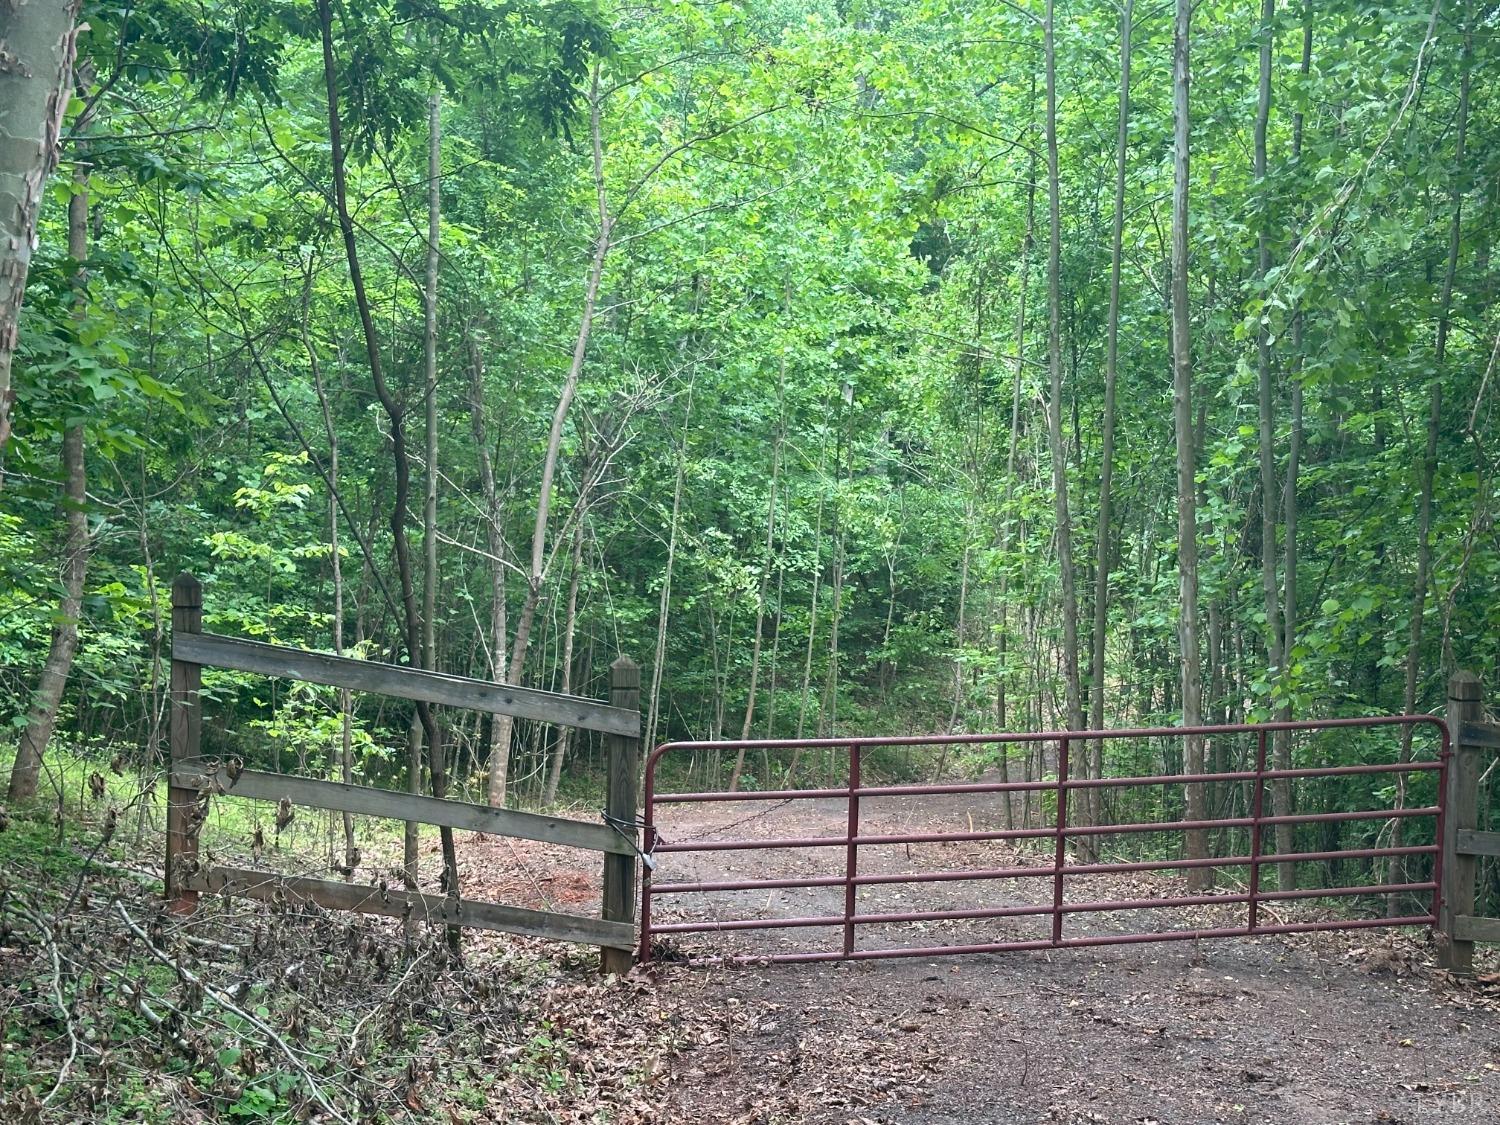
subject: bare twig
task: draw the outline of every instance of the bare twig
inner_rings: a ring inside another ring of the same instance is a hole
[[[79,1042],[70,1007],[65,998],[62,987],[62,966],[53,926],[18,904],[12,902],[5,904],[11,912],[30,923],[37,931],[48,952],[52,966],[51,984],[54,1001],[67,1034],[69,1042],[69,1049],[50,1092],[40,1100],[42,1106],[48,1105],[59,1092],[65,1083],[79,1052]]]
[[[191,972],[174,959],[156,947],[148,935],[131,917],[121,902],[116,900],[114,904],[117,912],[128,929],[140,940],[149,955],[178,974],[182,980],[199,989],[218,1005],[256,1028],[273,1044],[278,1048],[303,1078],[312,1097],[335,1120],[351,1125],[351,1120],[339,1112],[320,1087],[316,1077],[292,1047],[273,1029],[262,1020],[236,1003],[222,992]]]
[[[383,1009],[387,1003],[395,999],[418,966],[434,951],[430,947],[411,960],[405,972],[390,990],[385,1000],[376,1004],[356,1022],[349,1036],[349,1055],[355,1058],[360,1034],[370,1019]]]

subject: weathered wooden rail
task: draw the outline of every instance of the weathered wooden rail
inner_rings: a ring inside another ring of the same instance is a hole
[[[611,666],[611,703],[399,666],[358,660],[202,632],[202,590],[196,578],[184,573],[174,581],[166,895],[177,911],[191,912],[202,892],[317,904],[321,907],[479,928],[600,946],[606,971],[628,970],[635,939],[636,805],[639,771],[639,668],[623,656]],[[608,746],[607,823],[594,823],[319,779],[248,769],[202,754],[200,688],[204,666],[286,678],[603,732]],[[596,918],[462,899],[457,891],[442,895],[218,865],[205,867],[198,858],[199,808],[206,794],[236,796],[546,842],[604,853],[602,917]]]

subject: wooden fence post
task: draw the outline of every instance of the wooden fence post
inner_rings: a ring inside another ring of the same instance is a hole
[[[198,790],[175,784],[172,770],[181,763],[198,758],[201,752],[200,664],[177,659],[174,652],[170,675],[170,756],[168,782],[165,889],[169,908],[177,913],[191,913],[197,906],[198,892],[182,889],[182,875],[196,868],[198,853],[198,826],[193,823],[198,801]],[[202,586],[193,575],[183,571],[172,584],[172,618],[173,640],[182,635],[200,633],[202,625]]]
[[[1465,741],[1465,725],[1478,722],[1482,716],[1482,686],[1479,676],[1460,670],[1449,678],[1446,720],[1450,731],[1452,756],[1449,765],[1442,846],[1443,865],[1439,919],[1439,966],[1460,974],[1471,974],[1474,942],[1460,935],[1459,919],[1474,915],[1477,856],[1459,852],[1459,835],[1478,828],[1478,788],[1483,765],[1480,748]]]
[[[612,734],[608,736],[608,768],[605,812],[615,827],[637,842],[639,833],[636,829],[640,761],[638,728],[634,736]],[[602,904],[602,915],[605,920],[632,923],[635,918],[637,856],[607,853],[604,858]],[[634,661],[622,655],[611,666],[611,705],[639,713],[640,668]],[[601,947],[601,965],[603,972],[623,974],[629,971],[633,960],[633,950]]]

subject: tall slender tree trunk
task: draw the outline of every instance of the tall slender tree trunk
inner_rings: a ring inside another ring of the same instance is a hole
[[[782,451],[786,425],[784,401],[786,358],[784,350],[779,367],[777,400],[778,406],[777,432],[773,448],[773,461],[767,508],[767,526],[757,601],[756,623],[751,658],[751,674],[740,737],[742,741],[749,739],[756,707],[764,632],[764,624],[773,554],[777,504],[779,493]],[[737,754],[729,785],[730,791],[737,791],[744,764],[745,748],[741,747]],[[790,312],[790,286],[784,294],[783,313]],[[780,575],[778,576],[778,632],[779,626]],[[772,691],[774,702],[775,682],[773,670]]]
[[[1226,611],[1222,594],[1209,598],[1207,608],[1208,696],[1206,710],[1208,721],[1213,724],[1221,724],[1227,721],[1227,710],[1225,618],[1233,613],[1232,606]],[[1211,739],[1206,752],[1214,773],[1228,772],[1228,740],[1220,736]],[[1222,810],[1228,806],[1232,797],[1233,785],[1218,783],[1209,791],[1208,802],[1216,815],[1225,815]],[[1215,845],[1225,838],[1222,831],[1216,835]]]
[[[785,571],[784,558],[779,557],[776,565],[777,579],[770,660],[770,675],[765,723],[766,739],[776,738],[776,722],[779,694],[779,660],[782,631],[784,583]],[[769,780],[769,767],[766,771]]]
[[[1067,465],[1062,433],[1062,366],[1060,268],[1061,223],[1060,216],[1060,182],[1058,161],[1055,57],[1054,0],[1047,0],[1045,20],[1046,121],[1045,126],[1048,172],[1049,233],[1048,276],[1049,335],[1048,340],[1049,393],[1047,416],[1057,543],[1062,598],[1063,632],[1063,664],[1067,718],[1068,729],[1083,729],[1078,642],[1078,607],[1071,521],[1067,491]],[[1087,756],[1081,756],[1082,773],[1087,773]]]
[[[1120,59],[1115,191],[1112,219],[1110,283],[1106,341],[1104,405],[1101,440],[1099,513],[1095,547],[1095,574],[1090,673],[1091,729],[1103,729],[1105,709],[1105,666],[1112,543],[1112,500],[1124,216],[1130,115],[1129,110],[1133,0],[1124,0],[1121,18]],[[1092,776],[1103,777],[1103,739],[1093,743]],[[1100,823],[1101,790],[1088,790],[1091,823]]]
[[[654,747],[656,743],[660,712],[660,693],[664,670],[671,603],[671,592],[676,553],[684,472],[684,453],[680,450],[675,475],[672,510],[670,517],[667,558],[659,598],[657,626],[646,728],[646,745]]]
[[[820,454],[818,473],[820,492],[815,514],[813,578],[809,602],[809,619],[800,689],[795,738],[800,741],[804,737],[807,712],[809,708],[812,667],[818,616],[822,571],[821,547],[823,536],[823,518],[825,499],[823,475],[824,463]],[[803,751],[802,746],[796,746],[788,767],[785,784],[791,785]]]
[[[1431,580],[1432,545],[1431,540],[1432,513],[1442,409],[1443,376],[1450,333],[1454,289],[1461,247],[1463,202],[1465,190],[1464,166],[1470,106],[1472,29],[1470,5],[1465,2],[1459,97],[1454,156],[1455,176],[1451,178],[1452,207],[1446,264],[1439,299],[1434,347],[1434,365],[1419,489],[1417,563],[1412,596],[1403,692],[1403,713],[1410,714],[1416,710],[1428,585]],[[1403,726],[1399,753],[1402,763],[1411,760],[1413,727]],[[1404,882],[1406,865],[1401,857],[1393,857],[1391,882]],[[1407,775],[1397,774],[1396,809],[1405,805]],[[1402,819],[1393,820],[1392,847],[1402,846]],[[1388,908],[1393,917],[1401,911],[1396,896],[1389,897]]]
[[[693,406],[693,394],[690,386],[681,436],[678,449],[673,492],[673,501],[668,532],[667,556],[659,599],[657,624],[647,716],[645,746],[656,747],[660,713],[660,693],[664,671],[671,604],[671,594],[676,557],[687,452],[686,446]]]
[[[1277,491],[1275,467],[1275,404],[1268,308],[1262,312],[1257,333],[1258,445],[1261,503],[1261,536],[1260,569],[1265,619],[1264,630],[1269,676],[1279,677],[1282,664],[1279,590],[1277,580]],[[1257,111],[1254,129],[1253,177],[1260,196],[1256,268],[1256,284],[1264,289],[1270,268],[1270,209],[1267,199],[1267,133],[1271,103],[1271,67],[1274,44],[1275,0],[1262,0],[1260,18],[1259,77]],[[1280,807],[1277,812],[1284,815],[1288,810]]]
[[[347,170],[338,97],[338,78],[333,48],[332,17],[329,0],[317,0],[335,205],[371,377],[377,397],[389,421],[395,484],[390,523],[401,588],[405,646],[410,664],[419,665],[423,649],[420,615],[417,607],[406,522],[410,483],[410,465],[404,435],[404,408],[390,390],[385,377],[383,357],[364,280],[354,226],[348,200]],[[442,765],[441,741],[432,710],[426,703],[417,703],[417,714],[431,750],[433,792],[441,797],[447,788]],[[442,827],[440,835],[444,864],[444,887],[456,887],[456,855],[452,828]],[[456,942],[456,929],[449,927],[449,943]]]
[[[85,446],[82,423],[76,421],[65,429],[61,446],[63,489],[58,502],[64,528],[61,582],[62,592],[54,619],[48,651],[18,744],[9,783],[9,800],[18,802],[35,796],[41,769],[79,643],[79,624],[90,544],[87,517]],[[88,256],[88,165],[81,162],[75,170],[73,190],[68,207],[68,255],[74,264],[73,293],[75,324],[84,318],[87,302],[87,275],[82,266]]]
[[[963,523],[964,546],[961,559],[959,601],[954,632],[953,691],[947,728],[950,734],[957,730],[959,715],[963,705],[965,695],[964,670],[965,666],[964,651],[967,634],[967,610],[969,598],[970,568],[972,552],[971,538],[974,509],[973,483],[975,478],[971,478]]]
[[[890,655],[897,601],[896,556],[900,533],[898,529],[896,541],[887,545],[883,553],[887,572],[887,608],[882,636],[879,680],[881,706],[887,705],[894,678],[894,667]]]
[[[767,505],[767,524],[756,613],[756,620],[751,657],[751,668],[747,700],[740,733],[740,741],[749,740],[755,711],[760,669],[765,617],[774,540],[781,461],[781,436],[779,434],[773,450],[773,469]],[[745,749],[742,745],[737,753],[729,784],[729,792],[737,791],[744,764]]]
[[[17,343],[18,324],[30,263],[37,244],[37,222],[47,180],[57,166],[62,125],[73,81],[79,0],[5,0],[0,3],[0,106],[6,107],[0,115],[0,456],[11,431],[12,365]]]
[[[339,529],[339,439],[321,369],[309,330],[309,303],[311,278],[309,274],[303,292],[301,335],[313,377],[328,445],[328,516],[330,560],[334,602],[332,636],[335,655],[344,656],[344,617],[345,595]],[[339,776],[345,785],[353,784],[352,739],[352,691],[342,687],[339,691],[340,725]],[[350,879],[361,858],[355,840],[352,814],[346,811],[341,814],[344,843],[344,873],[346,880]]]
[[[1282,652],[1281,698],[1276,717],[1282,722],[1292,719],[1291,672],[1296,641],[1298,544],[1298,484],[1303,435],[1303,389],[1301,376],[1305,314],[1300,307],[1293,313],[1292,330],[1293,361],[1287,462],[1283,483],[1282,501],[1283,525]],[[1300,75],[1305,84],[1310,74],[1313,39],[1313,12],[1311,0],[1304,0]],[[1282,730],[1273,733],[1272,764],[1276,770],[1292,769],[1292,731]],[[1293,113],[1292,164],[1300,170],[1305,114],[1299,109]],[[1288,826],[1277,829],[1276,846],[1279,853],[1286,854],[1295,850],[1295,832]],[[1290,781],[1278,781],[1285,791],[1278,795],[1273,788],[1273,807],[1295,811]],[[1296,881],[1295,863],[1278,867],[1278,887],[1294,890]]]
[[[1192,405],[1192,363],[1188,271],[1190,101],[1189,97],[1191,0],[1176,0],[1173,51],[1174,173],[1172,200],[1172,236],[1171,321],[1174,425],[1177,451],[1179,610],[1178,628],[1181,668],[1182,724],[1190,728],[1202,724],[1202,679],[1200,645],[1195,467],[1196,451]],[[1187,774],[1201,774],[1204,769],[1204,741],[1201,735],[1186,735],[1183,764]],[[1206,811],[1205,788],[1200,782],[1185,785],[1186,817],[1190,820],[1204,819]],[[1185,858],[1207,859],[1207,832],[1196,828],[1185,833]],[[1188,886],[1199,891],[1213,884],[1211,868],[1188,868]]]
[[[610,210],[604,174],[600,72],[597,62],[593,69],[588,96],[593,175],[597,207],[598,229],[585,282],[584,299],[570,364],[554,413],[545,454],[533,529],[527,587],[513,638],[507,682],[519,685],[529,647],[532,628],[546,574],[550,504],[566,421],[582,374],[588,350],[603,270],[611,247],[614,218]],[[513,718],[499,715],[495,723],[497,729],[488,779],[487,800],[492,807],[504,806],[506,799]]]
[[[424,480],[423,537],[424,559],[421,665],[432,672],[438,669],[436,646],[436,592],[439,579],[437,514],[439,469],[437,398],[437,328],[440,220],[440,196],[441,96],[435,90],[428,97],[428,223],[423,296],[424,320]],[[428,770],[435,796],[446,797],[446,748],[438,709],[429,704],[424,714],[419,712],[427,737]],[[456,856],[446,856],[452,845],[452,830],[444,837],[445,859],[442,890],[457,893]],[[414,757],[413,772],[420,776],[420,762]],[[410,836],[415,844],[414,824]]]
[[[466,340],[470,381],[470,415],[484,504],[484,520],[490,577],[490,612],[488,650],[490,677],[496,683],[507,682],[508,633],[502,503],[495,478],[484,405],[484,365],[482,355],[471,331]],[[488,724],[487,762],[499,762],[500,729],[499,716],[494,716]]]
[[[430,670],[437,670],[436,637],[436,593],[439,582],[438,535],[437,518],[439,483],[438,376],[437,356],[439,249],[441,211],[440,194],[441,95],[434,91],[428,95],[429,144],[428,151],[428,239],[423,300],[424,314],[425,495],[424,502],[423,666]]]
[[[1001,617],[998,641],[998,663],[996,708],[998,730],[1005,731],[1008,726],[1007,692],[1010,679],[1010,654],[1011,626],[1010,585],[1011,555],[1015,541],[1014,528],[1017,521],[1012,509],[1014,499],[1021,418],[1022,384],[1025,363],[1026,323],[1030,257],[1034,239],[1036,168],[1033,156],[1027,186],[1026,226],[1020,252],[1020,274],[1015,331],[1015,360],[1012,383],[1010,431],[1008,444],[1000,542],[1003,565],[1000,577],[999,596]],[[998,750],[1002,781],[1009,780],[1008,758],[1009,746],[1003,743]],[[1005,800],[1006,829],[1015,828],[1012,797],[1007,794]],[[1029,794],[1023,796],[1023,809],[1029,825]],[[1024,761],[1029,763],[1029,756],[1023,754]],[[1026,780],[1030,780],[1029,765]]]
[[[839,630],[841,624],[845,559],[844,527],[838,517],[838,502],[836,498],[835,505],[835,536],[832,569],[832,597],[829,619],[829,639],[824,689],[820,703],[817,728],[819,737],[829,737],[836,726],[840,659]]]
[[[424,724],[420,712],[414,710],[408,724],[407,733],[407,792],[414,795],[421,793],[423,788],[424,740]],[[415,890],[419,887],[419,822],[406,821],[403,828],[403,878],[406,889]],[[409,919],[406,923],[408,941],[411,936],[411,923]]]
[[[818,731],[819,737],[828,737],[836,727],[840,665],[840,630],[843,606],[843,590],[846,561],[846,530],[843,518],[843,488],[847,474],[849,417],[853,404],[853,387],[846,381],[840,390],[844,405],[844,414],[835,457],[835,492],[833,505],[834,549],[832,572],[832,600],[829,619],[830,629],[824,688],[819,707]]]
[[[579,517],[574,526],[571,559],[571,573],[566,604],[563,639],[561,692],[565,695],[571,694],[573,681],[572,672],[575,643],[578,595],[582,570],[582,546],[584,534],[584,520]],[[542,798],[542,805],[549,806],[555,803],[563,765],[570,748],[573,728],[564,724],[560,729],[552,757]]]
[[[1256,339],[1258,406],[1258,457],[1261,506],[1260,566],[1267,673],[1274,685],[1284,674],[1281,591],[1277,577],[1277,489],[1275,466],[1275,391],[1272,366],[1269,307],[1262,311]],[[1256,281],[1263,295],[1270,269],[1270,241],[1271,217],[1268,199],[1267,135],[1271,105],[1271,78],[1274,43],[1275,0],[1262,0],[1260,15],[1259,82],[1253,145],[1253,174],[1256,190],[1260,193],[1256,267]],[[1282,777],[1271,784],[1273,809],[1279,817],[1292,813],[1292,782]],[[1289,823],[1275,826],[1275,843],[1278,854],[1293,852],[1294,828]],[[1295,879],[1295,865],[1287,864],[1279,868],[1279,885],[1291,886]]]
[[[719,742],[723,727],[723,689],[725,660],[720,659],[718,615],[715,610],[714,597],[708,596],[699,603],[707,620],[708,630],[708,643],[712,664],[712,689],[709,704],[709,742]],[[711,772],[716,784],[721,772],[721,751],[716,747],[713,752],[713,762]]]
[[[976,516],[986,499],[986,475],[981,464],[983,446],[988,428],[986,415],[987,397],[980,373],[981,360],[976,357],[973,375],[972,401],[969,400],[962,367],[958,377],[958,396],[965,415],[963,440],[964,470],[964,508],[962,524],[963,548],[961,560],[959,598],[954,633],[952,697],[947,729],[951,734],[958,730],[960,714],[964,713],[966,722],[969,690],[965,674],[971,667],[967,651],[970,615],[970,590],[975,541]],[[976,283],[974,299],[974,338],[977,343],[984,338],[985,288]]]

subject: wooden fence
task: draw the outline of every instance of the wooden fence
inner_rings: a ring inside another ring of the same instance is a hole
[[[611,666],[611,703],[398,666],[341,657],[202,632],[202,589],[196,578],[184,572],[173,582],[169,792],[166,855],[166,895],[176,911],[191,912],[201,892],[316,904],[329,908],[480,928],[601,946],[605,971],[628,970],[633,946],[636,866],[636,798],[639,774],[639,667],[623,656]],[[595,823],[298,776],[253,770],[201,754],[201,669],[205,666],[256,673],[603,732],[608,746],[607,823]],[[204,798],[218,793],[552,843],[604,853],[601,918],[540,911],[443,895],[200,863],[197,846]]]
[[[1472,673],[1459,671],[1449,679],[1447,718],[1452,748],[1444,822],[1442,892],[1438,929],[1440,936],[1440,964],[1454,972],[1472,973],[1474,942],[1500,942],[1500,918],[1475,916],[1477,871],[1479,857],[1500,857],[1500,832],[1480,830],[1481,788],[1500,746],[1500,724],[1485,721],[1481,679]]]

